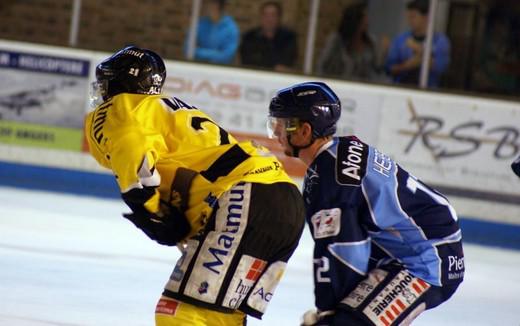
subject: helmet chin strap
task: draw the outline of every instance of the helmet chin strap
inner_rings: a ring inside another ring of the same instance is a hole
[[[291,156],[294,157],[299,157],[300,150],[308,148],[314,143],[316,139],[313,135],[310,141],[307,145],[301,146],[297,146],[291,143],[291,135],[289,134],[288,133],[287,138],[288,144],[290,145],[292,149],[292,153]]]

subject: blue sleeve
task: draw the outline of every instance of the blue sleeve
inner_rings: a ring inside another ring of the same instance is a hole
[[[209,48],[196,48],[195,53],[195,59],[220,64],[227,64],[231,63],[234,57],[234,52],[229,51],[230,49],[221,50]]]
[[[393,40],[391,44],[386,58],[385,65],[385,69],[387,73],[390,73],[390,70],[393,65],[401,63],[403,61],[400,57],[400,53],[399,50],[402,45],[403,36],[398,36]]]
[[[439,34],[433,48],[432,54],[433,60],[433,64],[431,68],[432,72],[438,75],[442,74],[447,68],[450,62],[450,43],[448,39],[445,35]]]

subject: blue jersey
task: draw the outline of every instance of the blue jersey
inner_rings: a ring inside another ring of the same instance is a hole
[[[383,253],[387,258],[380,259],[379,264],[397,260],[412,274],[435,286],[440,286],[462,282],[464,273],[464,263],[460,229],[455,211],[444,196],[410,174],[387,156],[353,136],[335,138],[323,147],[307,171],[304,183],[304,197],[307,210],[307,222],[315,242],[314,257],[314,272],[316,307],[322,310],[334,309],[341,300],[346,297],[367,274],[371,266],[371,260]]]

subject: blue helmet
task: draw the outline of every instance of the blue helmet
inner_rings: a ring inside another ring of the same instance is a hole
[[[307,122],[311,125],[313,132],[313,136],[316,138],[332,135],[336,132],[336,124],[340,117],[341,113],[341,104],[339,98],[329,86],[322,82],[304,82],[278,91],[271,101],[269,108],[269,113],[270,117],[281,118],[296,118],[303,122]]]

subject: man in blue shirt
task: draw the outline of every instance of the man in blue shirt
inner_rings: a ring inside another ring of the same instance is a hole
[[[224,12],[226,0],[209,0],[207,7],[207,15],[200,17],[198,26],[194,59],[200,61],[218,64],[232,64],[238,47],[240,34],[239,29],[233,18]],[[184,48],[187,52],[187,47]]]
[[[434,308],[450,298],[462,281],[465,270],[461,231],[458,224],[456,212],[445,197],[405,170],[389,157],[354,136],[333,137],[341,111],[341,104],[335,93],[324,83],[310,82],[295,85],[279,91],[270,103],[268,128],[278,140],[287,155],[298,157],[308,166],[303,189],[307,224],[315,242],[314,261],[315,309],[308,311],[303,317],[303,325],[368,325],[372,326],[409,325],[414,318],[425,310]]]
[[[392,76],[393,81],[397,83],[418,85],[424,48],[424,41],[426,36],[428,21],[429,0],[413,0],[407,4],[407,18],[410,30],[400,35],[394,39],[390,46],[386,61],[385,68],[387,72]],[[435,32],[433,36],[432,45],[432,53],[430,61],[430,67],[428,83],[428,87],[435,87],[439,86],[440,77],[447,70],[450,60],[450,43],[448,39],[444,34]]]

